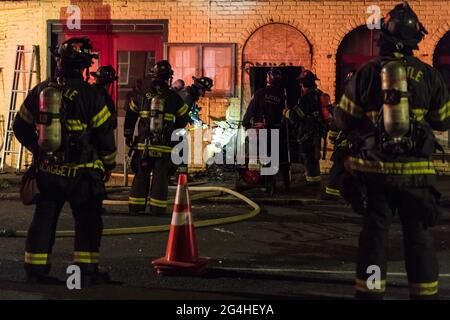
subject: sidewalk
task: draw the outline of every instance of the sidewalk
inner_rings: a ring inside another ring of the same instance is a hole
[[[328,181],[329,176],[326,174],[322,174],[322,186],[314,186],[316,187],[307,186],[301,174],[294,172],[293,177],[293,182],[289,191],[284,190],[283,186],[278,181],[277,190],[274,196],[269,196],[262,187],[257,187],[249,186],[243,189],[242,193],[249,197],[254,201],[269,204],[285,205],[292,204],[307,204],[322,203],[327,202],[319,199],[320,195]],[[13,200],[18,199],[18,195],[19,187],[21,182],[22,176],[14,173],[2,173],[0,176],[0,181],[3,180],[10,186],[2,189],[2,184],[0,184],[0,199],[6,199]],[[436,187],[441,194],[441,204],[446,207],[450,207],[450,176],[446,175],[439,175]],[[203,179],[194,181],[193,184],[210,185],[218,185],[232,189],[234,189],[234,181],[227,180],[222,182],[215,181],[211,182]],[[117,172],[107,184],[107,187],[122,187],[124,184],[124,178]],[[224,202],[236,201],[233,197],[222,196],[219,198],[211,198],[211,200],[216,200]],[[132,182],[132,177],[129,177],[129,187]]]

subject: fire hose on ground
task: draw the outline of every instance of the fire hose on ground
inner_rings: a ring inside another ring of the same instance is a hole
[[[233,223],[243,221],[251,218],[259,214],[261,210],[260,206],[242,194],[227,188],[218,186],[206,186],[202,187],[196,186],[191,186],[188,190],[199,192],[205,192],[205,194],[197,194],[190,197],[193,200],[198,200],[212,197],[222,193],[227,193],[241,200],[251,207],[253,209],[247,213],[220,218],[200,220],[193,223],[196,228]],[[154,226],[126,227],[114,228],[105,228],[103,231],[103,236],[126,235],[151,233],[168,231],[170,229],[170,225],[156,225]],[[0,229],[0,237],[26,237],[28,231],[20,230],[16,230]],[[56,232],[56,237],[74,237],[74,230],[60,230]],[[128,201],[124,200],[106,200],[102,203],[106,205],[128,205]],[[168,187],[174,189],[177,187]]]

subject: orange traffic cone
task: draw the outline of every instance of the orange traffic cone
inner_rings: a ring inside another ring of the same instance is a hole
[[[158,274],[169,275],[198,275],[203,274],[206,270],[208,259],[204,258],[199,258],[197,248],[189,198],[187,184],[187,175],[184,173],[179,175],[175,201],[174,206],[167,247],[165,257],[160,258],[151,262]]]

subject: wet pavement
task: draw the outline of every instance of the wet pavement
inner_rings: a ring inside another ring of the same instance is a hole
[[[270,198],[259,190],[255,189],[244,192],[261,203],[263,211],[255,217],[241,222],[195,229],[200,256],[211,257],[208,273],[202,277],[162,277],[154,273],[151,264],[153,259],[164,255],[167,241],[167,232],[134,235],[106,236],[102,239],[101,266],[105,271],[109,271],[113,279],[122,281],[122,285],[104,285],[86,289],[70,291],[63,286],[32,286],[24,283],[22,266],[24,238],[0,238],[0,299],[227,299],[251,299],[270,298],[293,299],[351,299],[353,295],[354,263],[361,218],[350,210],[344,203],[319,201],[317,190],[306,190],[301,181],[289,193],[281,192]],[[430,230],[440,261],[440,294],[443,299],[450,299],[450,203],[445,203],[450,197],[450,179],[441,177],[438,189],[443,192],[444,204],[444,214],[440,224]],[[408,290],[403,261],[403,245],[400,225],[397,218],[391,230],[387,299],[408,299]],[[246,205],[229,197],[218,197],[207,200],[193,201],[193,214],[196,221],[246,213],[249,209]],[[106,206],[107,213],[104,217],[105,228],[169,224],[172,214],[161,217],[147,216],[131,217],[126,214],[126,207]],[[33,207],[25,207],[18,201],[0,200],[0,228],[26,230],[32,217]],[[52,257],[53,265],[52,274],[64,280],[66,267],[70,264],[73,238],[57,238]],[[73,223],[69,208],[65,206],[57,229],[72,229]],[[126,194],[115,193],[114,198],[125,198]],[[284,199],[283,204],[277,204],[276,199]]]

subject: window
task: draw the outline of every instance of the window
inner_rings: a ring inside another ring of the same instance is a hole
[[[231,89],[234,87],[233,78],[233,66],[232,62],[233,52],[232,47],[206,47],[206,45],[203,49],[202,59],[203,63],[203,68],[204,72],[203,76],[210,77],[214,82],[214,89],[218,94],[226,96],[229,91],[232,95]]]
[[[119,77],[118,81],[118,85],[128,85],[129,81],[130,58],[130,52],[122,51],[123,52],[118,52],[118,77]]]
[[[126,105],[130,95],[134,89],[142,87],[146,80],[146,76],[151,68],[155,63],[156,58],[155,51],[117,51],[117,67],[118,73],[117,100],[117,104],[120,111],[119,113],[121,116],[125,113],[124,108]]]
[[[93,52],[93,53],[98,55],[98,59],[92,59],[93,63],[90,67],[90,71],[94,71],[94,72],[98,70],[99,66],[101,66],[101,53],[97,51],[98,52]],[[90,84],[94,84],[95,82],[95,78],[91,76],[90,76],[88,81]],[[84,77],[86,76],[84,75],[83,75]]]
[[[187,85],[191,85],[193,76],[198,77],[204,76],[209,77],[214,80],[214,86],[212,92],[206,95],[222,97],[229,97],[235,95],[235,44],[222,44],[215,43],[211,44],[168,44],[168,58],[174,70],[174,80],[179,79],[183,79]]]
[[[190,84],[192,81],[192,76],[196,76],[198,75],[197,71],[200,69],[199,65],[198,48],[194,45],[175,45],[169,47],[168,59],[171,64],[174,71],[174,80],[179,79],[184,80],[186,84]]]
[[[149,71],[154,65],[156,62],[156,60],[155,51],[150,51],[146,53],[146,67],[145,65],[146,76],[148,75]]]

